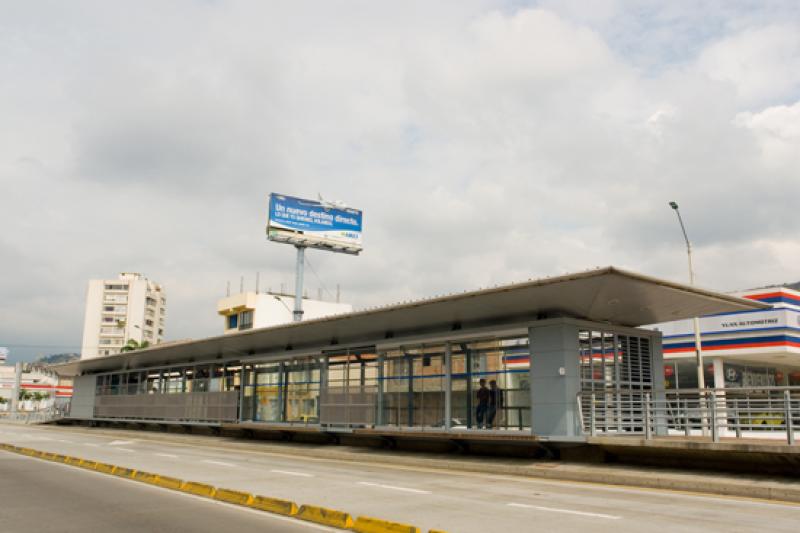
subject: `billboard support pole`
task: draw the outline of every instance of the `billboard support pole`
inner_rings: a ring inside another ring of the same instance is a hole
[[[304,258],[305,246],[300,245],[296,245],[297,252],[296,267],[295,292],[295,296],[293,316],[293,321],[297,322],[302,321],[303,314],[302,303],[303,288],[304,266]]]

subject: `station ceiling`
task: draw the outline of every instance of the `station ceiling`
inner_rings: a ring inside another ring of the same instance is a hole
[[[197,340],[162,344],[129,353],[83,360],[54,367],[57,372],[66,376],[128,368],[132,369],[234,356],[357,342],[371,342],[405,335],[503,323],[518,319],[532,319],[565,316],[616,325],[633,327],[712,314],[770,308],[767,304],[697,288],[611,267],[605,267],[583,272],[545,278],[368,309],[345,314]]]

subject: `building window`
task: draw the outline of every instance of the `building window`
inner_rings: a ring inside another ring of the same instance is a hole
[[[128,285],[124,284],[106,284],[105,286],[105,290],[128,290]]]
[[[240,317],[239,330],[251,329],[253,326],[253,310],[243,311],[245,312],[240,313]]]
[[[226,317],[227,323],[227,329],[236,329],[238,326],[238,316],[237,314],[233,314]]]
[[[154,324],[153,320],[151,320],[148,319],[144,321],[147,326],[153,326]]]

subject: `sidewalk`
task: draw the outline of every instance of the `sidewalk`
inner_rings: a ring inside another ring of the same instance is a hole
[[[700,493],[800,503],[800,479],[764,477],[701,471],[682,471],[621,465],[577,463],[526,459],[409,452],[345,446],[304,444],[242,439],[220,436],[191,435],[120,429],[57,427],[59,431],[123,438],[166,442],[220,449],[233,453],[237,450],[293,457],[305,457],[314,460],[376,464],[388,468],[439,470],[509,476],[517,476],[553,480]]]

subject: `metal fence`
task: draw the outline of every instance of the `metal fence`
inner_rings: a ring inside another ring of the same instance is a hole
[[[51,422],[63,418],[68,412],[69,404],[52,406],[45,409],[34,411],[20,411],[12,413],[10,412],[0,414],[0,420],[28,424],[37,424]]]
[[[94,418],[111,418],[137,420],[154,420],[200,422],[221,422],[238,420],[238,391],[214,392],[171,394],[111,395],[95,397]]]
[[[643,435],[648,439],[654,436],[693,436],[698,435],[707,436],[717,443],[721,437],[742,438],[781,438],[794,445],[796,439],[796,433],[800,427],[800,387],[766,387],[758,388],[669,390],[661,392],[629,391],[587,392],[579,393],[577,399],[581,427],[584,433],[592,435]]]

